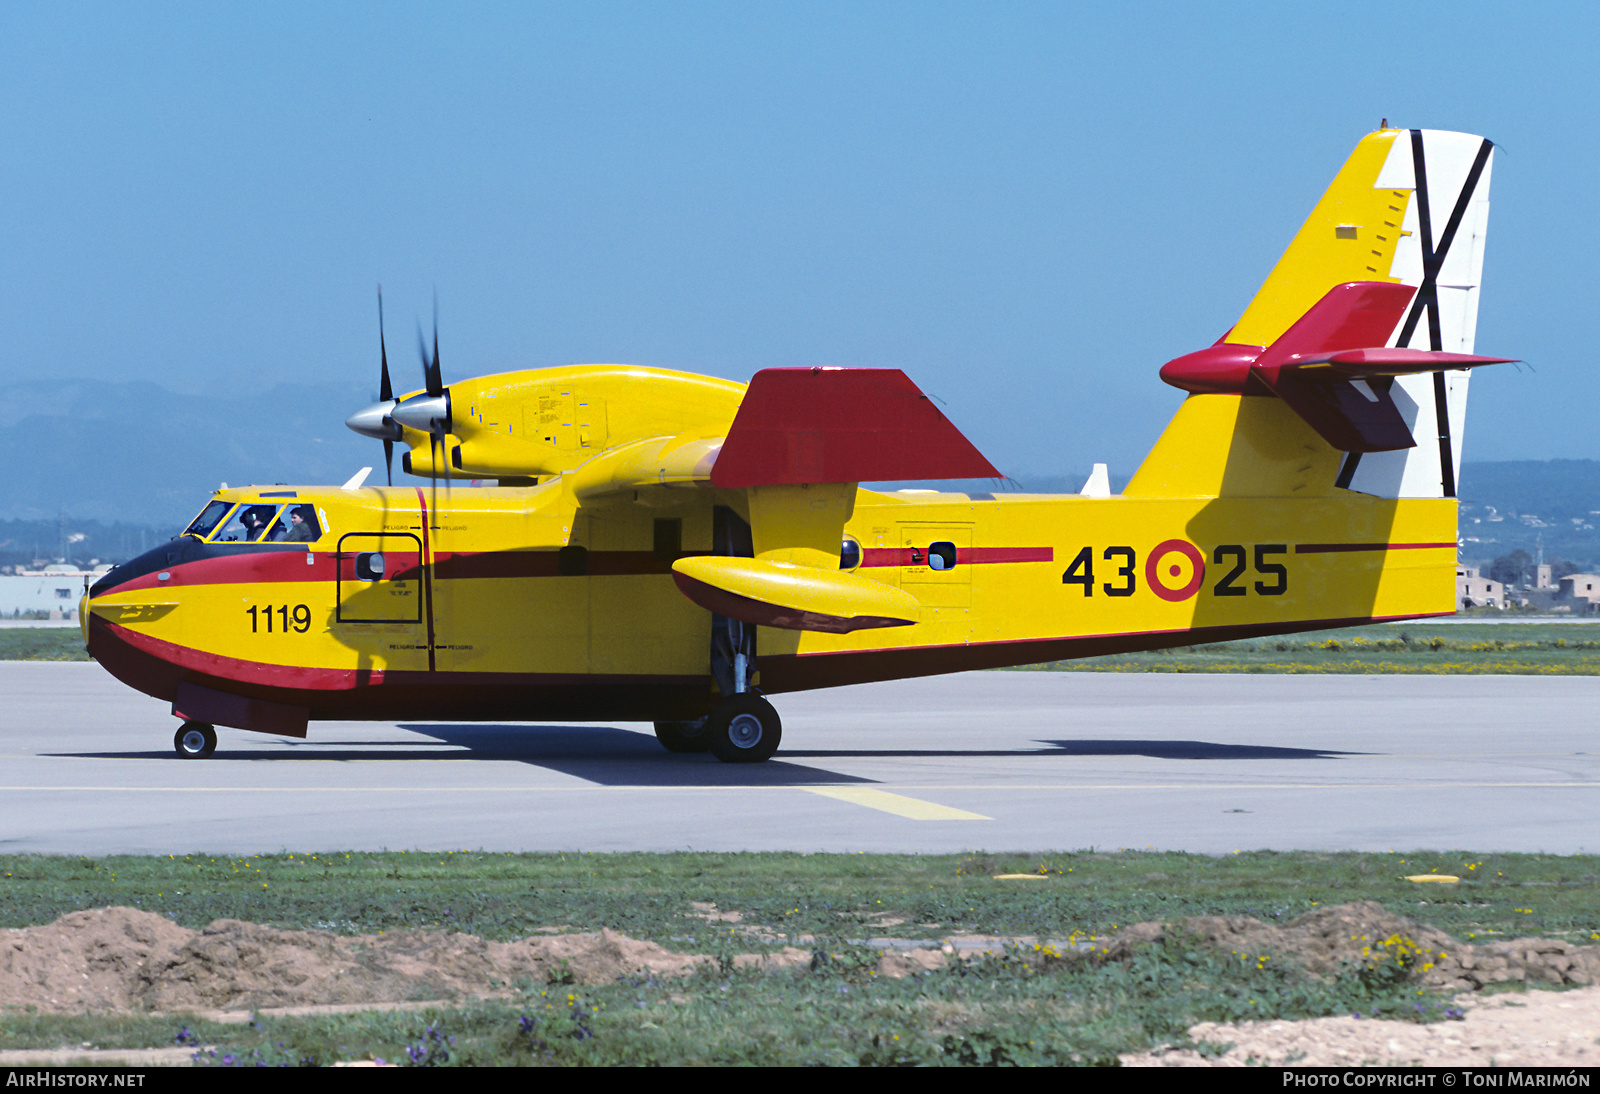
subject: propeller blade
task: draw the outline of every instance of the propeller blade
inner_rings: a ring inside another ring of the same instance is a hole
[[[386,350],[384,330],[381,284],[378,288],[378,305],[380,321],[380,343],[381,373],[380,400],[386,402],[392,400],[393,392],[391,380],[386,357]]]
[[[392,487],[393,483],[392,474],[392,469],[394,442],[387,439],[383,441],[385,452],[385,460],[386,474],[388,481],[388,485]]]
[[[438,336],[438,312],[437,295],[435,291],[434,304],[433,329],[433,352],[431,362],[427,367],[426,374],[427,393],[431,396],[437,396],[442,394],[444,389],[440,364],[440,360]]]

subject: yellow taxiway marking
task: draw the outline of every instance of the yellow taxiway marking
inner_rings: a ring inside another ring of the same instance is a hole
[[[804,787],[807,792],[915,820],[992,820],[993,818],[978,814],[868,787]]]

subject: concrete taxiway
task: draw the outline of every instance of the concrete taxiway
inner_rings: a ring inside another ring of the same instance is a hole
[[[134,693],[91,663],[0,662],[0,851],[99,854],[381,849],[934,851],[1150,848],[1224,854],[1238,849],[1444,849],[1576,852],[1600,849],[1600,677],[1260,676],[987,672],[774,697],[784,720],[784,748],[768,764],[745,767],[663,752],[645,724],[540,726],[425,723],[314,723],[305,742],[223,730],[215,758],[192,762],[174,756],[168,705]]]

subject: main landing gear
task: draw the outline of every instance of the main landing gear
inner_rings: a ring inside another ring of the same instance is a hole
[[[781,737],[781,721],[775,708],[761,695],[750,690],[726,697],[720,701],[706,722],[711,752],[724,763],[758,763],[769,759],[778,749]]]
[[[655,732],[659,742],[668,751],[676,753],[702,753],[710,750],[710,739],[706,729],[709,718],[703,718],[693,721],[658,721],[654,723]]]
[[[218,740],[215,728],[207,723],[187,721],[177,730],[174,740],[175,751],[179,757],[187,759],[202,759],[210,757],[215,750]]]

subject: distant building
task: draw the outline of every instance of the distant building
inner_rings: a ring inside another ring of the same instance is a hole
[[[1559,591],[1553,596],[1556,603],[1565,602],[1577,611],[1594,612],[1600,609],[1600,575],[1579,573],[1561,578]]]
[[[1491,607],[1502,609],[1506,608],[1506,586],[1502,583],[1482,577],[1479,567],[1468,567],[1457,565],[1456,572],[1457,602],[1461,608],[1482,607]]]
[[[68,565],[48,565],[39,570],[0,575],[0,618],[25,618],[67,620],[76,619],[80,600],[88,583],[109,570],[110,566],[102,566],[92,570],[82,570]]]

